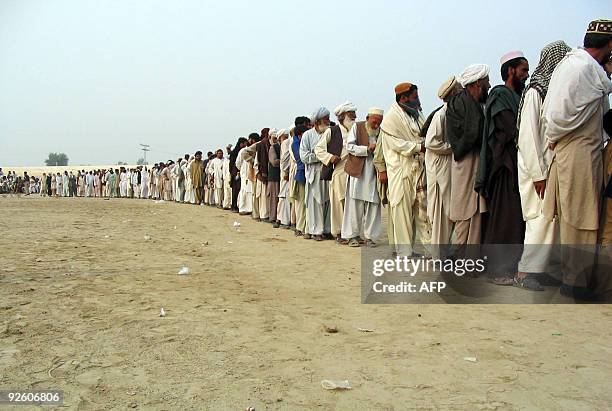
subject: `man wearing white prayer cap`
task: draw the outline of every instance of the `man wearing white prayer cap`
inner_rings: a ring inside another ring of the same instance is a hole
[[[474,189],[480,158],[480,154],[484,124],[484,114],[483,105],[486,101],[490,87],[489,78],[490,67],[483,64],[474,64],[467,67],[457,78],[464,90],[449,100],[447,104],[445,128],[445,138],[452,148],[450,203],[449,217],[455,224],[454,229],[453,244],[462,246],[468,244],[481,244],[481,214],[486,212],[486,204],[483,198]]]
[[[329,182],[330,214],[331,234],[335,237],[337,242],[344,244],[348,244],[348,239],[343,239],[341,235],[342,222],[344,214],[345,197],[347,185],[347,175],[344,169],[348,153],[346,148],[347,136],[355,122],[357,107],[352,103],[347,101],[334,108],[334,114],[338,117],[339,124],[330,128],[324,132],[315,149],[315,153],[317,157],[323,164],[321,178]]]
[[[380,130],[380,125],[383,120],[383,110],[378,108],[370,108],[365,121],[358,122],[351,128],[347,137],[347,145],[348,157],[344,168],[348,176],[348,180],[342,228],[342,237],[349,239],[348,246],[357,247],[362,243],[368,246],[375,246],[375,242],[379,237],[381,229],[381,205],[376,168],[374,164],[374,153]]]
[[[432,223],[431,250],[434,257],[440,257],[448,247],[451,236],[453,224],[450,218],[451,163],[452,159],[452,152],[450,144],[446,141],[445,130],[447,103],[451,98],[461,92],[462,88],[456,77],[452,76],[441,85],[438,91],[438,97],[445,103],[430,115],[420,134],[425,138],[425,164],[427,179],[427,210],[428,218]]]
[[[322,163],[315,154],[315,148],[325,131],[329,129],[330,125],[330,112],[325,108],[321,107],[314,114],[314,127],[303,134],[300,144],[300,157],[305,166],[306,183],[305,188],[305,192],[307,219],[307,229],[308,235],[304,235],[305,239],[313,238],[317,241],[322,241],[324,238],[324,234],[330,235],[330,225],[328,181],[322,180],[321,177]]]

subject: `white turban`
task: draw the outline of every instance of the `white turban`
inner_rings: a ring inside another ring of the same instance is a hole
[[[280,129],[279,131],[278,129],[277,135],[279,138],[284,135],[288,135],[288,133],[286,129]]]
[[[338,106],[334,109],[334,114],[338,117],[344,113],[352,111],[357,111],[357,107],[352,103],[350,101],[346,101]]]
[[[490,71],[490,66],[483,64],[472,64],[467,67],[457,78],[460,84],[464,87],[488,76]]]
[[[314,114],[314,121],[317,121],[321,119],[330,115],[330,112],[324,107],[320,107]]]
[[[273,128],[272,127],[269,131],[269,137],[276,137],[277,135],[277,129]]]

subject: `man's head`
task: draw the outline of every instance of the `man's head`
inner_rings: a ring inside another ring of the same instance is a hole
[[[278,142],[281,143],[287,139],[288,137],[288,131],[285,129],[280,129],[277,133],[278,138]]]
[[[438,97],[445,102],[447,102],[454,96],[460,93],[463,89],[463,88],[456,78],[456,76],[452,76],[443,83],[440,87],[438,91]]]
[[[421,104],[419,98],[418,91],[418,87],[411,83],[406,82],[398,84],[395,88],[396,102],[404,106],[417,111],[421,110]]]
[[[228,155],[230,155],[232,151],[232,145],[230,144],[229,143],[226,147],[226,151]]]
[[[196,151],[194,156],[196,161],[197,159],[199,162],[202,158],[202,152],[200,151]]]
[[[488,91],[491,87],[489,77],[490,69],[488,65],[482,64],[472,64],[465,69],[457,78],[459,82],[468,92],[473,99],[480,103],[485,103],[488,96]]]
[[[384,111],[379,108],[373,107],[369,109],[366,117],[366,121],[368,126],[371,130],[378,130],[379,127],[382,122],[383,118]]]
[[[299,125],[295,127],[294,132],[294,136],[298,137],[300,140],[303,134],[303,133],[309,130],[309,126],[305,124],[301,125]]]
[[[354,123],[357,117],[356,114],[357,108],[354,104],[349,101],[346,101],[338,106],[334,109],[334,113],[337,117],[339,122],[347,129],[350,130]]]
[[[500,61],[501,65],[501,76],[506,85],[519,94],[524,90],[528,76],[529,78],[529,64],[523,53],[519,51],[513,51],[503,55]]]
[[[248,137],[248,145],[250,145],[254,144],[259,141],[260,141],[260,135],[257,133],[250,133]]]
[[[295,118],[294,125],[296,127],[302,125],[303,125],[308,127],[310,124],[310,118],[303,116],[299,116]]]
[[[586,50],[603,66],[609,61],[612,50],[612,20],[599,19],[591,22],[588,27],[584,38],[583,45]]]
[[[223,150],[221,149],[217,149],[215,154],[216,158],[221,159],[223,158]]]
[[[214,155],[212,151],[208,151],[210,152],[207,152],[207,158],[210,159],[213,157],[214,157]]]
[[[324,107],[320,107],[313,115],[314,125],[316,129],[320,134],[326,131],[330,126],[330,112]]]

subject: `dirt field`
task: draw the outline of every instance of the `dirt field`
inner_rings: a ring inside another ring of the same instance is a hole
[[[213,410],[278,409],[401,410],[412,409],[503,410],[522,409],[557,410],[607,410],[612,402],[612,306],[598,305],[363,305],[360,301],[360,251],[328,242],[318,243],[295,238],[291,232],[212,208],[140,200],[52,198],[28,197],[0,197],[0,226],[2,233],[0,260],[0,389],[63,389],[66,409],[148,409]],[[326,391],[320,386],[323,379],[348,380],[353,388],[348,391]],[[322,326],[337,326],[338,333],[327,333]],[[177,274],[183,264],[191,269],[188,275]],[[235,219],[243,225],[238,233],[231,227]],[[162,306],[168,316],[158,317]],[[477,362],[466,361],[464,357],[476,357]],[[358,328],[374,330],[366,334]]]

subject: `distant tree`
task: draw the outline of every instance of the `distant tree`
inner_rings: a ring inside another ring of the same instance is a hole
[[[141,157],[141,159],[140,157],[137,161],[137,165],[146,165],[145,159]]]
[[[48,157],[45,161],[46,166],[67,166],[69,161],[69,160],[68,156],[64,153],[49,153]]]
[[[117,165],[121,166],[123,165],[127,165],[127,163],[122,161],[118,161],[117,164]]]

